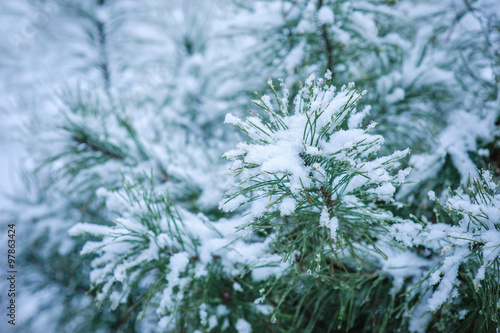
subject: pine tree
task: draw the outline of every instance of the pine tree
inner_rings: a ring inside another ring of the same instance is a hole
[[[500,291],[499,94],[499,14],[495,0],[455,1],[315,0],[201,1],[148,0],[38,1],[26,0],[0,5],[4,20],[1,75],[13,81],[0,89],[3,130],[0,139],[15,136],[23,142],[25,183],[2,216],[2,222],[18,226],[19,312],[17,327],[20,331],[70,332],[270,332],[409,331],[413,332],[464,331],[495,332],[499,328]],[[43,88],[33,88],[33,80]]]

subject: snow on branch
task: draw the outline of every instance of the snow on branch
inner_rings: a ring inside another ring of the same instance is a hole
[[[369,113],[369,106],[358,112],[356,105],[365,92],[358,92],[352,83],[339,89],[326,84],[323,78],[316,79],[312,74],[293,101],[294,113],[290,112],[286,101],[290,93],[283,85],[283,97],[279,96],[270,79],[269,83],[274,94],[277,105],[273,105],[269,96],[258,96],[254,103],[264,111],[262,115],[252,111],[250,115],[242,120],[230,114],[226,116],[226,122],[235,125],[248,134],[252,143],[242,142],[223,156],[233,161],[231,169],[237,176],[238,190],[228,195],[228,199],[219,206],[224,210],[230,212],[243,205],[250,206],[248,214],[255,219],[251,224],[261,227],[265,216],[294,216],[305,211],[312,213],[315,218],[310,227],[316,230],[320,228],[329,229],[328,235],[335,244],[341,244],[347,239],[350,247],[354,239],[363,239],[362,243],[374,243],[367,237],[353,234],[352,226],[365,221],[381,227],[392,220],[392,214],[387,210],[378,208],[377,203],[395,203],[394,196],[396,186],[404,182],[409,169],[398,170],[399,160],[408,154],[410,150],[396,151],[388,156],[376,156],[384,141],[382,136],[369,133],[375,124],[362,128],[363,118]]]

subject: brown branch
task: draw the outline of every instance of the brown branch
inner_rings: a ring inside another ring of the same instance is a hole
[[[335,204],[331,198],[331,193],[322,185],[320,189],[319,190],[325,201],[328,211],[330,217],[331,219],[334,215],[334,210]]]
[[[321,35],[325,45],[325,49],[327,58],[327,64],[326,69],[329,69],[333,76],[334,70],[333,68],[334,64],[333,47],[332,43],[329,38],[328,33],[327,26],[322,24],[321,29]],[[323,0],[318,0],[317,10],[318,8],[318,10],[322,7],[323,3]]]

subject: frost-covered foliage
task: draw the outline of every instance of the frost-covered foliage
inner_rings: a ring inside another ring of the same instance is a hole
[[[242,290],[240,284],[261,281],[281,272],[285,268],[276,254],[269,253],[269,239],[255,238],[244,240],[236,233],[236,228],[242,223],[239,218],[221,219],[214,223],[201,213],[195,214],[179,207],[175,207],[170,199],[157,189],[124,184],[124,188],[119,191],[109,192],[102,188],[98,191],[100,196],[105,197],[107,208],[118,216],[112,226],[102,226],[89,223],[78,223],[69,232],[73,235],[90,235],[102,240],[87,242],[80,253],[97,255],[91,262],[90,282],[97,291],[96,300],[101,304],[109,299],[112,309],[116,309],[121,303],[126,303],[140,292],[140,297],[134,300],[134,307],[141,306],[140,319],[147,313],[156,313],[159,331],[172,330],[185,325],[191,329],[207,327],[207,311],[220,312],[218,316],[210,319],[209,327],[240,325],[232,323],[225,316],[230,312],[248,313],[254,311],[252,303],[240,305],[225,305],[224,298],[240,298],[235,293]],[[211,290],[214,280],[227,285],[220,285]],[[195,311],[185,312],[186,307]],[[223,289],[218,296],[217,289]],[[250,271],[252,276],[246,276]]]
[[[250,71],[254,67],[267,68],[263,75],[282,76],[295,93],[299,83],[311,73],[321,76],[328,68],[332,73],[332,84],[339,86],[352,81],[369,91],[363,102],[372,106],[370,118],[380,124],[377,131],[388,138],[386,154],[395,149],[404,149],[409,146],[418,151],[424,150],[432,143],[433,127],[441,127],[445,121],[442,113],[449,112],[443,104],[452,103],[457,83],[448,67],[451,58],[429,42],[433,29],[429,22],[420,18],[420,14],[426,14],[425,8],[415,11],[416,2],[412,1],[383,1],[379,0],[343,1],[324,0],[316,1],[301,0],[297,1],[255,1],[247,5],[249,12],[236,17],[234,25],[246,29],[251,26],[263,38],[247,41],[249,52],[255,65],[247,67]]]
[[[108,225],[114,217],[106,207],[106,200],[96,195],[98,188],[120,188],[124,177],[134,183],[143,181],[152,171],[155,183],[169,182],[170,196],[194,210],[215,213],[224,189],[223,167],[214,163],[225,148],[220,138],[226,135],[223,129],[213,132],[209,124],[218,119],[222,122],[225,108],[236,99],[227,93],[219,94],[215,84],[208,85],[211,91],[206,90],[204,80],[217,80],[217,76],[200,70],[200,64],[210,62],[212,70],[224,55],[218,52],[220,46],[206,44],[214,30],[209,28],[214,16],[201,23],[192,15],[198,15],[195,3],[185,5],[153,0],[139,3],[127,1],[62,1],[46,3],[27,1],[3,4],[2,15],[9,15],[9,36],[16,39],[17,43],[10,43],[5,61],[16,65],[1,73],[13,79],[13,86],[19,86],[20,96],[1,89],[10,99],[2,99],[2,109],[8,114],[19,113],[24,126],[10,128],[5,132],[19,137],[25,144],[27,155],[23,160],[30,190],[28,194],[20,193],[6,215],[9,221],[18,223],[31,232],[22,235],[27,247],[19,255],[20,261],[33,266],[20,293],[20,304],[27,304],[17,325],[31,331],[31,327],[45,327],[50,331],[60,331],[62,327],[85,331],[114,330],[131,330],[135,325],[134,313],[130,312],[123,318],[117,313],[91,307],[92,297],[86,294],[89,286],[88,257],[75,257],[82,247],[82,240],[67,235],[76,220]],[[193,122],[193,114],[209,107],[206,118]],[[39,302],[25,302],[31,295],[44,293],[53,297],[37,297]],[[203,2],[216,18],[220,13],[218,7]],[[201,46],[187,46],[193,37]],[[186,80],[190,85],[179,86],[176,79]],[[172,20],[165,20],[166,15],[176,16],[175,26]],[[51,258],[52,264],[44,265],[44,258]],[[24,74],[18,76],[11,73],[17,69]],[[196,28],[204,34],[191,35]],[[116,310],[124,313],[128,304]],[[185,30],[185,38],[178,34],[180,30]],[[202,26],[192,26],[193,19]],[[209,178],[203,174],[210,170]],[[176,92],[170,87],[180,87]]]
[[[438,258],[434,259],[435,265],[430,269],[424,282],[426,294],[420,306],[422,312],[431,313],[443,307],[458,308],[461,320],[467,316],[468,319],[464,325],[464,330],[491,330],[495,325],[489,321],[499,324],[500,284],[500,198],[497,183],[493,182],[490,172],[483,171],[480,178],[473,178],[466,190],[458,189],[440,200],[432,190],[428,193],[430,200],[436,202],[436,223],[428,223],[422,224],[411,222],[393,225],[392,230],[395,237],[407,246],[420,247]],[[412,318],[413,327],[423,331],[432,317],[428,314],[423,318]],[[467,303],[461,299],[466,293],[478,295]],[[482,320],[477,321],[475,307],[479,308],[479,314]]]
[[[492,162],[498,169],[498,131],[499,103],[498,92],[500,81],[498,74],[499,53],[498,48],[499,37],[498,32],[500,15],[496,1],[444,1],[436,6],[423,2],[416,8],[412,5],[413,16],[420,22],[424,22],[427,30],[425,40],[436,49],[437,54],[444,60],[444,67],[448,73],[448,85],[453,82],[452,98],[448,107],[440,106],[441,112],[447,113],[443,128],[435,134],[431,149],[412,156],[410,162],[415,170],[409,178],[420,182],[403,190],[403,195],[420,193],[422,201],[429,190],[433,190],[439,194],[447,190],[449,186],[456,188],[461,184],[465,184],[469,176],[478,177],[477,167],[487,169]],[[438,177],[443,174],[450,174],[450,177]]]
[[[500,322],[500,201],[498,183],[500,172],[499,120],[500,8],[496,0],[255,0],[88,0],[21,0],[0,2],[0,77],[7,78],[0,83],[0,148],[17,139],[23,148],[17,163],[26,186],[0,202],[1,225],[16,223],[18,234],[16,257],[22,274],[15,299],[20,308],[16,326],[20,331],[145,332],[330,332],[340,331],[495,332]],[[15,160],[12,148],[1,155],[2,161]]]
[[[225,121],[244,130],[255,143],[239,143],[235,150],[228,151],[224,156],[234,161],[231,169],[239,178],[241,189],[231,196],[221,207],[230,212],[243,203],[252,203],[248,214],[256,220],[249,223],[257,226],[261,229],[275,224],[291,234],[298,232],[293,226],[298,215],[307,214],[308,218],[298,230],[315,239],[322,228],[326,229],[333,250],[342,251],[347,244],[352,255],[357,251],[354,244],[373,244],[373,238],[384,233],[384,226],[394,218],[389,211],[377,208],[376,201],[392,203],[397,184],[401,184],[410,170],[393,171],[399,166],[399,160],[408,154],[408,150],[395,152],[391,155],[375,157],[384,140],[382,136],[368,133],[376,124],[372,123],[364,130],[360,125],[371,108],[365,107],[361,112],[355,109],[362,94],[354,90],[354,85],[343,86],[340,91],[311,75],[295,98],[293,112],[289,109],[288,102],[289,90],[283,86],[283,97],[279,97],[273,85],[269,81],[277,100],[277,110],[268,95],[258,96],[254,103],[268,113],[262,116],[252,112],[256,116],[246,117],[244,121],[228,114]],[[302,243],[293,243],[286,247],[289,259],[293,250],[299,250]],[[373,233],[358,232],[365,223],[372,224]],[[282,223],[272,220],[278,215],[291,217]],[[329,244],[323,238],[322,243]],[[326,78],[330,77],[331,73],[327,73]]]

